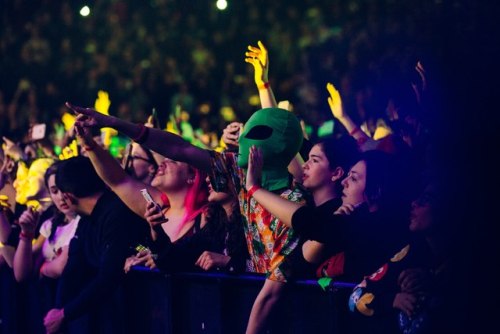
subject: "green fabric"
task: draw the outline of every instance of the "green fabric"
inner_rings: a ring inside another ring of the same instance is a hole
[[[259,110],[253,114],[245,124],[244,129],[239,139],[239,148],[238,165],[242,168],[246,169],[248,165],[248,158],[250,147],[254,145],[261,148],[263,153],[264,164],[262,172],[262,187],[268,190],[272,191],[280,189],[289,185],[287,166],[297,153],[301,147],[303,139],[301,127],[299,122],[295,115],[286,110],[278,108],[265,108]]]

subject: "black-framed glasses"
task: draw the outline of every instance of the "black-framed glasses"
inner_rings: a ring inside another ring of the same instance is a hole
[[[124,168],[126,171],[130,171],[133,169],[132,164],[133,164],[133,160],[142,160],[154,166],[155,172],[158,168],[158,164],[154,158],[153,155],[150,150],[149,150],[142,146],[141,147],[144,151],[146,155],[146,157],[144,157],[132,155],[132,144],[129,144],[127,149],[127,153],[125,161]]]

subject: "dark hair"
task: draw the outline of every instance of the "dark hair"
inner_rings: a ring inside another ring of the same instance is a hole
[[[81,156],[77,156],[60,162],[56,174],[56,185],[61,191],[73,194],[76,198],[82,198],[90,196],[105,190],[106,188],[104,183],[97,174],[89,159]]]
[[[414,190],[412,183],[412,177],[409,172],[409,169],[405,160],[396,155],[390,155],[384,152],[376,150],[361,153],[359,161],[366,162],[366,181],[365,194],[369,202],[373,202],[377,203],[380,209],[387,209],[395,213],[398,211],[403,214],[409,210],[412,198],[410,190]]]
[[[49,241],[53,241],[55,237],[55,232],[58,226],[62,225],[64,222],[65,216],[62,212],[58,210],[54,203],[51,207],[52,212],[51,223],[51,229],[49,237]],[[46,171],[44,177],[45,185],[50,194],[48,182],[50,176],[55,175],[57,171],[60,162],[57,161],[49,167]]]
[[[329,137],[318,142],[317,144],[321,146],[323,152],[328,160],[330,167],[330,171],[337,167],[341,167],[346,175],[351,166],[356,162],[359,155],[356,143],[351,137],[343,137],[339,138]]]

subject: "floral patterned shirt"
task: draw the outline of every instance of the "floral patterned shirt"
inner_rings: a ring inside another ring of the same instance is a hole
[[[266,274],[267,278],[275,281],[286,282],[292,276],[292,266],[288,257],[299,244],[299,239],[292,229],[287,226],[271,214],[252,198],[249,199],[244,186],[246,179],[245,171],[238,166],[236,154],[231,152],[211,152],[211,170],[210,174],[211,184],[215,191],[221,191],[236,194],[239,200],[244,226],[245,235],[252,264],[252,271]],[[287,189],[280,192],[281,197],[294,202],[304,202],[303,195],[299,189]]]

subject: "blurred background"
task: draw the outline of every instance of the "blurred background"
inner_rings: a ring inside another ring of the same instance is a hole
[[[445,58],[447,47],[454,40],[472,32],[478,23],[469,16],[479,6],[462,1],[427,0],[415,1],[378,0],[374,1],[344,0],[319,1],[207,0],[182,1],[166,0],[135,1],[105,0],[39,1],[16,0],[1,2],[0,56],[0,134],[19,141],[33,123],[45,123],[49,125],[48,133],[60,122],[66,100],[78,105],[92,106],[99,90],[108,91],[111,102],[110,114],[132,121],[143,122],[155,107],[162,128],[177,105],[188,114],[194,128],[219,132],[232,120],[245,121],[258,107],[259,102],[250,65],[244,62],[244,53],[248,45],[255,45],[259,39],[268,47],[270,58],[270,78],[277,100],[290,100],[295,111],[314,131],[332,118],[326,100],[326,83],[330,81],[340,89],[347,112],[359,123],[385,115],[388,96],[398,95],[403,99],[410,94],[406,89],[417,74],[414,69],[416,62],[421,61],[436,87],[440,76],[439,64]]]

